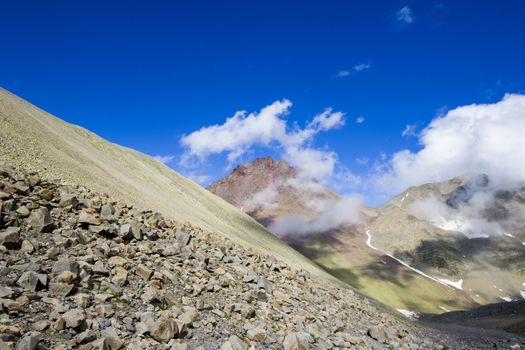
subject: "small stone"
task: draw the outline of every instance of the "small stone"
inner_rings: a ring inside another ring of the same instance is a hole
[[[147,281],[151,276],[153,273],[153,271],[145,266],[144,265],[140,265],[136,268],[135,273],[142,278]]]
[[[388,334],[384,328],[376,326],[373,326],[368,329],[367,335],[380,342],[385,343],[387,342],[389,337]]]
[[[74,340],[76,344],[86,344],[90,342],[92,342],[97,339],[97,335],[95,331],[91,330],[87,330],[83,332],[82,332],[75,337]]]
[[[189,242],[190,241],[190,237],[188,233],[181,229],[177,229],[175,234],[175,238],[180,247],[182,247],[186,246]]]
[[[70,283],[71,283],[77,278],[77,274],[74,273],[70,271],[62,271],[57,277],[56,279],[61,282]]]
[[[115,211],[114,207],[112,205],[106,204],[102,206],[100,212],[101,217],[108,218],[114,215]]]
[[[28,222],[35,231],[40,232],[50,232],[54,229],[54,225],[48,209],[45,207],[41,207],[32,211],[30,217],[28,218]]]
[[[176,343],[171,346],[170,350],[189,350],[188,344],[186,343]]]
[[[76,261],[68,259],[62,259],[56,262],[55,262],[52,269],[52,273],[56,275],[60,275],[62,272],[67,271],[71,272],[77,275],[78,276],[80,272],[80,268],[79,265]]]
[[[159,237],[156,230],[150,230],[146,232],[145,235],[148,239],[152,241],[156,241]]]
[[[70,295],[74,288],[74,285],[65,283],[50,283],[49,286],[49,291],[53,296],[58,297],[65,297],[69,295]]]
[[[83,209],[80,213],[79,215],[78,222],[81,224],[94,225],[96,226],[101,224],[101,223],[95,216],[95,215]]]
[[[100,338],[102,339],[98,339],[88,344],[88,349],[95,350],[109,350],[109,346],[105,338]]]
[[[310,348],[310,344],[312,340],[311,336],[307,333],[303,332],[295,332],[287,335],[284,340],[283,344],[284,350],[306,350]]]
[[[247,333],[248,337],[256,341],[263,341],[266,337],[266,332],[263,328],[257,327],[255,327],[247,331]]]
[[[68,311],[62,315],[62,317],[65,322],[65,326],[68,328],[79,328],[84,325],[85,321],[85,314],[79,309],[75,309]]]
[[[107,237],[112,237],[114,236],[114,232],[112,232],[108,226],[104,225],[92,225],[90,226],[89,227],[89,232],[95,234],[95,235],[99,235]]]
[[[1,283],[0,285],[0,298],[9,298],[11,297],[13,292],[12,288],[11,288],[7,286],[3,286]]]
[[[151,335],[156,341],[168,343],[172,339],[178,334],[178,330],[176,322],[172,319],[162,319],[156,323],[153,327],[151,331]]]
[[[228,340],[222,345],[220,349],[223,350],[246,350],[249,348],[248,347],[241,339],[234,335],[231,335]]]
[[[124,266],[127,262],[128,261],[124,258],[119,256],[112,256],[112,257],[108,259],[108,264],[112,266]]]
[[[62,207],[66,207],[70,206],[75,207],[77,206],[79,202],[78,199],[77,194],[71,193],[72,194],[66,193],[64,194],[62,194],[60,199],[59,206]]]
[[[31,328],[36,331],[42,331],[49,327],[50,324],[49,321],[45,320],[41,320],[32,324]]]
[[[100,304],[95,306],[95,310],[100,316],[105,317],[110,317],[114,314],[114,310],[113,305],[109,304]]]
[[[264,277],[262,276],[258,278],[257,285],[259,289],[264,289],[267,293],[271,294],[273,289],[271,283]]]
[[[38,332],[29,332],[21,338],[19,342],[17,344],[15,349],[18,350],[32,350],[36,349],[40,340],[41,336],[42,335]]]
[[[90,297],[88,294],[82,293],[77,293],[73,298],[73,302],[74,300],[75,304],[83,308],[87,307]]]
[[[131,224],[123,224],[122,226],[121,224],[119,231],[119,235],[125,240],[130,240],[134,237],[132,228]]]
[[[115,267],[112,272],[114,276],[111,281],[117,285],[119,286],[123,286],[126,284],[127,278],[128,273],[127,270],[119,266]]]
[[[8,249],[18,249],[21,247],[20,232],[20,228],[16,227],[8,227],[7,229],[1,232],[0,233],[0,244],[1,244]]]
[[[33,271],[25,271],[17,281],[17,284],[23,288],[28,291],[35,291],[39,288],[44,288],[47,284],[47,275],[43,274],[39,274]]]
[[[246,304],[244,304],[241,309],[241,315],[247,319],[249,319],[255,317],[255,309],[250,306]]]
[[[19,216],[24,218],[29,216],[30,214],[30,213],[29,209],[25,206],[20,206],[16,211],[17,214],[19,214]]]
[[[120,349],[123,345],[124,343],[120,338],[118,335],[117,330],[113,327],[108,327],[101,332],[102,337],[106,340],[106,344],[107,344],[110,350],[116,350]]]
[[[20,251],[23,252],[31,253],[34,251],[34,247],[32,243],[28,240],[23,240],[21,246]]]

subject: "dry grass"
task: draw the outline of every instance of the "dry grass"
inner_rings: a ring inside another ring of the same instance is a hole
[[[151,157],[131,149],[114,144],[82,128],[65,122],[45,112],[5,90],[0,88],[0,164],[19,167],[29,171],[37,171],[46,177],[59,178],[68,183],[83,185],[139,207],[155,210],[180,222],[190,222],[205,229],[217,232],[247,247],[271,254],[293,266],[305,269],[316,275],[335,280],[331,276],[321,270],[313,263],[265,230],[261,225],[238,209]]]

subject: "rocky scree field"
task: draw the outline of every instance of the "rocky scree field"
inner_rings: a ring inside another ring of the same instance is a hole
[[[64,186],[58,180],[44,181],[36,173],[24,174],[11,168],[0,168],[0,349],[221,349],[365,349],[446,349],[519,348],[525,340],[506,333],[488,336],[457,336],[423,327],[385,312],[350,290],[312,276],[304,270],[297,270],[275,259],[243,247],[220,235],[170,220],[159,213],[140,209],[121,203],[83,187]]]

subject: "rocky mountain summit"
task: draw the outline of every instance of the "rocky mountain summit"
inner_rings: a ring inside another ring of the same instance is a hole
[[[477,305],[460,291],[451,288],[419,274],[383,252],[373,249],[367,242],[367,227],[378,218],[379,211],[359,204],[358,208],[360,219],[357,223],[341,225],[335,228],[311,232],[306,235],[296,234],[280,235],[281,239],[339,279],[347,283],[360,292],[396,309],[428,313],[442,313],[444,309],[451,310],[467,309]],[[256,159],[249,163],[237,166],[231,173],[209,186],[209,190],[249,214],[271,230],[273,223],[287,216],[298,216],[310,219],[319,217],[318,207],[324,207],[326,216],[331,217],[336,210],[337,203],[344,198],[316,180],[300,178],[299,171],[282,159],[276,160],[270,157]],[[403,230],[394,234],[403,236]],[[345,208],[342,212],[353,208]]]
[[[275,259],[243,247],[218,234],[173,221],[159,213],[135,208],[83,187],[66,186],[57,181],[42,180],[37,174],[23,174],[11,168],[1,168],[0,177],[0,349],[236,349],[342,349],[346,348],[379,349],[510,348],[525,344],[523,339],[504,333],[489,337],[459,337],[423,327],[390,314],[349,290],[312,276],[304,270],[297,270]]]

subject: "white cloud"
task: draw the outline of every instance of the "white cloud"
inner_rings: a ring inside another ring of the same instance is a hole
[[[356,121],[357,124],[361,124],[364,123],[365,119],[363,116],[358,116],[355,121]]]
[[[232,165],[236,160],[254,147],[259,146],[271,148],[280,152],[283,158],[287,160],[290,164],[300,169],[305,175],[318,179],[326,179],[333,175],[337,164],[337,156],[334,152],[324,149],[313,148],[311,144],[315,136],[320,132],[339,128],[345,124],[344,113],[336,112],[329,108],[314,117],[304,128],[300,128],[296,125],[289,127],[287,122],[283,117],[288,114],[292,103],[287,100],[273,102],[256,113],[237,112],[233,117],[227,119],[224,124],[205,127],[181,138],[181,143],[186,149],[182,164],[187,166],[193,160],[203,161],[210,155],[215,154],[226,153],[229,164]]]
[[[350,196],[339,200],[329,200],[321,201],[317,200],[311,205],[315,205],[318,214],[315,218],[311,219],[304,216],[296,215],[286,216],[279,218],[271,224],[268,228],[271,232],[279,236],[294,235],[305,235],[315,233],[323,233],[342,226],[355,224],[360,221],[359,206],[362,199],[358,196]]]
[[[405,150],[393,154],[380,174],[376,175],[373,181],[379,190],[389,194],[398,193],[410,186],[445,180],[467,173],[483,173],[489,175],[495,186],[525,181],[525,138],[523,134],[525,127],[525,95],[511,94],[504,97],[500,102],[492,104],[475,104],[456,108],[435,119],[420,133],[419,140],[422,148],[416,152]]]
[[[369,60],[368,62],[354,65],[350,70],[342,70],[338,72],[335,76],[337,78],[341,78],[349,76],[353,74],[354,73],[358,73],[368,69],[372,67],[372,64]]]
[[[359,72],[366,70],[370,68],[371,68],[371,63],[370,61],[366,63],[361,63],[354,66],[353,69],[354,71]]]
[[[171,155],[156,155],[152,157],[154,158],[165,164],[166,164],[174,160],[175,158],[175,156]]]
[[[340,71],[336,74],[337,79],[338,78],[340,78],[349,76],[351,73],[350,71],[346,70],[342,70]]]
[[[417,134],[417,125],[415,124],[407,124],[402,132],[402,137],[407,137],[416,136]]]
[[[396,12],[396,20],[399,22],[406,24],[410,24],[414,22],[415,18],[413,11],[407,6],[405,6]]]
[[[338,128],[343,126],[345,122],[344,118],[344,114],[340,112],[332,112],[332,109],[328,108],[324,112],[317,115],[307,126],[311,129],[325,131],[332,129]]]
[[[289,100],[281,100],[265,107],[257,113],[252,113],[248,115],[243,111],[238,112],[226,120],[224,124],[205,127],[181,138],[181,144],[188,150],[183,159],[184,162],[193,157],[203,160],[209,155],[227,152],[229,161],[233,162],[254,144],[269,145],[274,141],[284,140],[286,136],[286,121],[280,118],[287,113],[292,104]]]
[[[442,201],[432,196],[425,199],[416,201],[410,204],[408,208],[412,215],[421,216],[428,220],[433,224],[442,229],[449,231],[459,232],[470,238],[488,237],[494,235],[502,235],[505,231],[500,222],[488,220],[485,216],[486,209],[494,205],[494,194],[490,191],[474,192],[468,202],[460,203],[457,208],[453,208]]]

